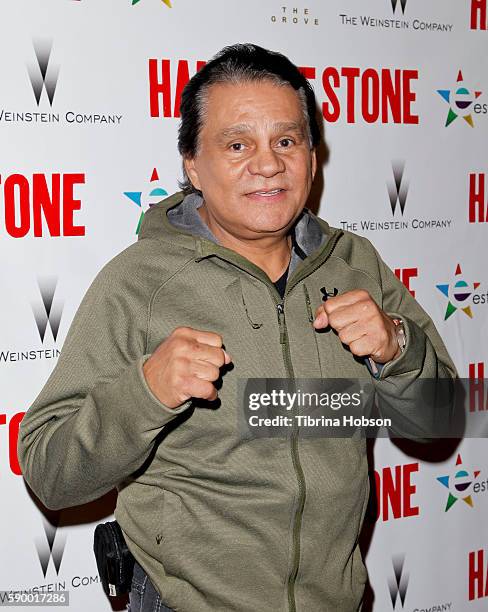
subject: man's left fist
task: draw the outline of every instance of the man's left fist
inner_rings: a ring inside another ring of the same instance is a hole
[[[375,362],[383,364],[399,356],[401,352],[397,339],[394,321],[381,310],[366,290],[352,290],[340,295],[335,296],[320,304],[316,310],[313,325],[315,329],[321,329],[329,326],[337,332],[340,340],[347,345],[354,355],[371,357]]]

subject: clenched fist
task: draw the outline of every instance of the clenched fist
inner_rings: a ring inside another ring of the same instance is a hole
[[[340,340],[347,345],[353,354],[357,356],[370,356],[376,363],[383,364],[399,356],[401,352],[396,336],[395,324],[392,319],[381,310],[366,290],[352,290],[328,299],[319,306],[316,310],[313,324],[316,329],[321,329],[330,325],[338,334]]]
[[[217,390],[213,383],[220,375],[220,368],[232,361],[231,357],[222,347],[222,337],[216,333],[198,330],[190,327],[177,327],[157,348],[143,365],[143,372],[150,389],[159,400],[170,408],[176,408],[191,397],[213,400],[217,398]]]

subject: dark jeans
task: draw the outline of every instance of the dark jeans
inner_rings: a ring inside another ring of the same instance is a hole
[[[167,607],[161,600],[160,596],[153,584],[145,572],[139,564],[135,562],[130,594],[129,595],[129,602],[127,610],[131,612],[174,612],[171,608]]]

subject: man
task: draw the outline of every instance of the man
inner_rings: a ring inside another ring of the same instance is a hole
[[[183,190],[147,211],[137,241],[103,267],[87,292],[72,323],[57,366],[20,426],[19,458],[27,482],[47,507],[56,508],[88,502],[117,486],[119,494],[115,514],[136,561],[130,606],[135,610],[172,609],[184,611],[349,612],[360,609],[367,574],[357,542],[368,500],[369,482],[364,439],[302,438],[297,427],[284,437],[252,438],[242,436],[237,427],[237,380],[252,378],[372,378],[383,394],[394,396],[416,378],[455,376],[455,369],[431,320],[392,273],[366,239],[332,228],[305,207],[317,166],[316,149],[320,141],[313,90],[289,59],[253,45],[236,45],[223,50],[189,81],[182,95],[179,146],[184,165]],[[421,431],[427,410],[423,407],[406,415]],[[323,303],[324,291],[333,296]]]

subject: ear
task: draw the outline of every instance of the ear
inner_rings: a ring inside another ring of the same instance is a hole
[[[201,190],[201,185],[199,180],[198,173],[195,166],[195,158],[184,157],[183,161],[184,167],[187,174],[191,182],[195,188]]]
[[[313,148],[311,154],[311,166],[312,182],[313,182],[317,169],[317,159],[316,148]]]

